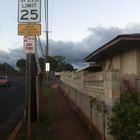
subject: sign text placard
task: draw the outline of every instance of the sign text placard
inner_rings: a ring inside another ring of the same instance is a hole
[[[18,35],[30,35],[28,36],[37,35],[41,35],[41,24],[18,24]]]
[[[24,36],[24,53],[27,54],[34,54],[35,52],[35,44],[36,40],[35,36]]]
[[[40,23],[41,21],[41,0],[18,0],[18,22],[21,23]]]

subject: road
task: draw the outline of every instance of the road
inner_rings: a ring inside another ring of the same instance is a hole
[[[26,77],[24,76],[14,76],[16,77],[11,77],[12,81],[12,86],[8,87],[0,87],[0,115],[1,113],[0,118],[0,125],[16,110],[19,106],[20,105],[25,101],[26,97]]]

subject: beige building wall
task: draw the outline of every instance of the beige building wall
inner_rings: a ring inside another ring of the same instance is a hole
[[[106,59],[104,62],[104,66],[103,70],[109,70],[110,68],[110,59]]]
[[[103,71],[105,71],[113,69],[118,69],[120,73],[120,81],[123,78],[129,80],[132,85],[133,86],[137,88],[138,91],[140,88],[140,50],[139,48],[135,48],[132,50],[130,50],[121,54],[119,54],[115,56],[113,56],[113,58],[106,59],[104,62]],[[121,81],[121,87],[123,90],[123,84]],[[137,81],[136,79],[137,77]]]
[[[128,75],[132,74],[136,74],[136,56],[135,49],[131,50],[122,54],[121,57],[121,66],[122,68],[121,73],[124,74],[130,74]]]
[[[136,60],[137,72],[137,76],[140,76],[140,49],[138,47],[136,50],[136,58],[137,62]]]
[[[136,73],[137,71],[136,80],[136,85],[135,83],[137,91],[139,91],[140,89],[140,48],[138,48],[140,47],[136,48]]]
[[[114,56],[112,60],[112,68],[114,69],[118,69],[119,71],[120,67],[120,55],[116,55],[118,56]]]
[[[120,55],[115,55],[117,56],[112,57],[114,58],[106,59],[104,62],[103,70],[107,71],[106,70],[116,69],[120,69]]]
[[[140,75],[140,49],[135,49],[131,50],[127,52],[115,56],[111,59],[106,59],[104,62],[103,71],[109,70],[112,69],[116,69],[120,70],[120,71],[122,75],[126,74],[130,75],[132,74],[136,75]]]

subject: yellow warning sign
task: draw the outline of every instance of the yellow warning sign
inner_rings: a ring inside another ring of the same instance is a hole
[[[35,35],[33,36],[37,35],[41,35],[41,24],[18,24],[18,35],[29,35],[27,36]]]

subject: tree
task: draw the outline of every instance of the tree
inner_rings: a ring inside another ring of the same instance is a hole
[[[17,60],[16,66],[19,68],[24,69],[26,69],[26,60],[24,59],[19,59],[21,60]]]
[[[5,71],[6,69],[6,63],[2,64],[0,64],[0,71]]]
[[[4,64],[0,64],[0,71],[6,71],[6,66],[7,68],[7,72],[11,72],[12,70],[12,72],[16,70],[8,64],[6,63],[2,63]]]
[[[64,56],[56,55],[58,56],[53,56],[53,60],[54,59],[57,61],[58,65],[56,69],[54,70],[58,72],[65,71],[73,71],[74,69],[72,65],[68,63],[67,63],[63,60],[65,60],[65,57]]]
[[[56,69],[56,72],[59,72],[67,70],[65,68],[65,61],[64,63],[60,63]]]
[[[59,66],[62,62],[63,64],[63,62],[65,59],[65,57],[64,56],[56,55],[58,56],[53,56],[53,57],[58,63]]]
[[[52,56],[48,56],[48,61],[50,64],[50,71],[54,71],[58,72],[65,71],[73,71],[74,69],[72,65],[68,63],[67,63],[63,60],[65,60],[65,57],[63,56],[58,55],[51,57]],[[17,61],[16,66],[22,71],[24,71],[26,68],[26,61],[25,59],[21,59]],[[45,63],[44,58],[40,57],[39,60],[40,66],[42,71],[43,70],[44,70]]]
[[[55,71],[58,66],[58,62],[52,57],[50,56],[49,55],[48,60],[50,64],[50,69],[51,71]]]
[[[69,71],[73,71],[74,69],[72,65],[68,63],[66,64],[65,65],[65,69]]]
[[[50,64],[50,69],[51,71],[55,71],[55,70],[58,66],[58,65],[57,61],[53,58],[54,57],[48,56],[48,60]],[[44,58],[40,57],[42,58],[39,58],[39,61],[41,69],[44,70],[45,63]]]

